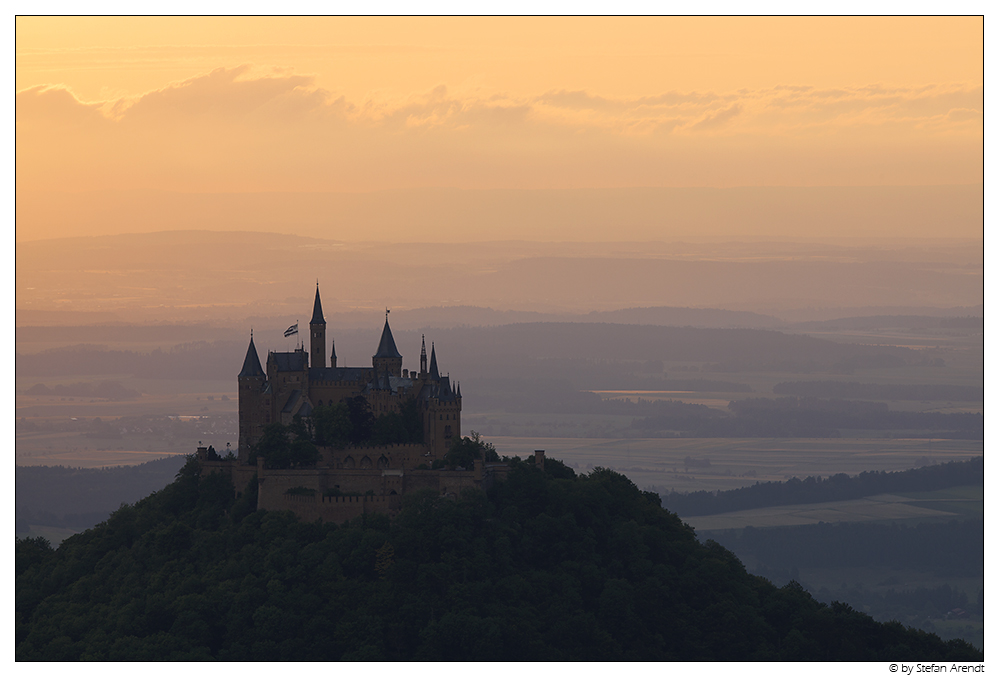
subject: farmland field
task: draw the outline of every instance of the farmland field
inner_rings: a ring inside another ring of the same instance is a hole
[[[783,481],[791,477],[826,476],[841,473],[855,475],[865,471],[895,471],[952,461],[966,460],[983,455],[983,442],[978,440],[874,439],[734,439],[730,438],[620,439],[485,436],[486,440],[494,444],[500,455],[525,457],[537,449],[544,449],[549,457],[557,458],[582,473],[594,467],[611,468],[626,475],[642,489],[653,487],[658,491],[726,490],[768,481]]]
[[[698,533],[722,529],[736,529],[748,526],[760,528],[851,521],[917,520],[930,519],[956,519],[962,517],[981,517],[983,513],[983,493],[980,487],[968,487],[966,494],[973,494],[976,488],[979,496],[959,499],[947,498],[913,499],[902,495],[886,494],[851,500],[806,504],[777,506],[710,515],[683,517],[684,521],[696,529]],[[952,488],[942,491],[953,493]],[[926,492],[928,496],[939,492]]]

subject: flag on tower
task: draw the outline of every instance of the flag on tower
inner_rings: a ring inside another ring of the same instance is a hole
[[[298,322],[297,324],[292,325],[284,331],[284,336],[287,337],[298,334]]]

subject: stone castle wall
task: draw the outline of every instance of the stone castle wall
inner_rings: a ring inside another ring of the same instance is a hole
[[[225,473],[231,478],[238,494],[245,490],[257,476],[257,510],[290,510],[302,519],[310,521],[319,520],[341,523],[364,514],[393,514],[400,509],[403,495],[427,489],[441,496],[455,498],[468,489],[488,490],[495,482],[504,480],[510,468],[504,463],[484,463],[478,460],[472,470],[439,470],[404,468],[338,468],[321,462],[314,468],[266,469],[260,457],[256,466],[241,464],[236,461],[209,461],[204,458],[206,450],[198,449],[198,456],[203,473]],[[358,447],[353,450],[370,452],[381,447]],[[423,445],[395,445],[395,447],[410,447],[425,451]],[[342,453],[349,450],[327,450],[329,452]],[[325,494],[360,494],[351,496]]]
[[[401,506],[401,496],[351,496],[329,497],[318,495],[283,495],[272,504],[271,510],[290,510],[304,521],[313,522],[317,520],[340,523],[368,514],[382,514],[391,515],[398,511]]]

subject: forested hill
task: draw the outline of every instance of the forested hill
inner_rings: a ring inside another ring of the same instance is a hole
[[[684,517],[708,515],[773,506],[817,503],[848,500],[892,492],[932,491],[944,488],[966,485],[984,486],[984,456],[966,461],[956,461],[895,472],[867,471],[852,477],[842,473],[825,478],[809,476],[802,480],[795,477],[783,482],[767,482],[725,491],[701,491],[685,493],[673,492],[663,496],[665,507]]]
[[[982,660],[982,653],[960,640],[949,641],[893,623],[880,624],[842,604],[820,605],[795,583],[780,588],[749,574],[731,553],[715,543],[699,544],[692,530],[660,506],[657,495],[639,491],[626,477],[601,468],[581,477],[551,458],[542,472],[529,462],[513,461],[510,477],[487,494],[474,491],[453,502],[429,493],[409,495],[398,518],[370,517],[341,526],[301,523],[289,513],[255,512],[252,494],[234,501],[232,486],[218,475],[200,477],[194,461],[184,466],[174,483],[52,550],[40,539],[18,541],[16,551],[16,660],[633,660]]]

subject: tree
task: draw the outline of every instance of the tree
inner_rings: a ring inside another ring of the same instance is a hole
[[[338,448],[343,448],[351,441],[353,433],[350,410],[345,402],[341,401],[335,404],[317,407],[313,410],[312,415],[315,443],[324,446],[330,446]]]
[[[343,401],[348,409],[349,417],[351,425],[350,438],[350,442],[356,445],[366,444],[371,436],[374,417],[371,411],[370,406],[366,398],[360,395]]]
[[[251,459],[254,463],[257,456],[263,456],[265,465],[269,469],[313,466],[319,458],[319,451],[309,437],[307,430],[303,424],[291,427],[276,423],[272,423],[265,428],[263,435],[251,451]]]
[[[475,459],[482,459],[488,462],[495,462],[500,460],[493,444],[481,440],[481,434],[473,430],[469,436],[455,439],[444,457],[444,465],[450,468],[460,467],[471,468]]]
[[[376,558],[375,569],[381,579],[386,577],[387,572],[394,562],[394,548],[387,540],[383,546],[376,551]]]

